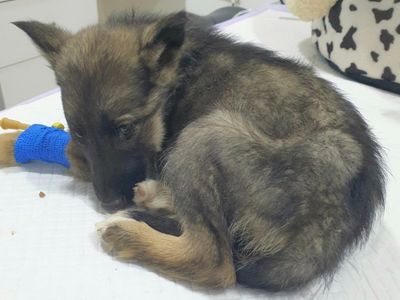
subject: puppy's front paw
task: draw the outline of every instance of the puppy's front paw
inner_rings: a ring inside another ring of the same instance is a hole
[[[97,232],[101,241],[102,246],[106,251],[112,255],[122,259],[134,259],[136,256],[135,246],[136,234],[137,229],[140,225],[140,222],[136,221],[137,220],[127,218],[118,214],[116,214],[105,220],[96,224]]]
[[[172,212],[173,210],[172,202],[171,198],[171,194],[167,188],[161,182],[153,180],[147,180],[137,184],[134,189],[135,195],[133,201],[140,207],[146,208],[147,210],[156,211],[161,211]]]
[[[14,153],[14,149],[15,143],[21,133],[22,132],[18,131],[16,132],[1,134],[0,137],[0,165],[7,166],[12,166],[17,164],[15,160]]]
[[[157,188],[158,182],[154,180],[147,180],[137,184],[134,188],[134,198],[133,200],[138,206],[142,207],[147,208],[151,207],[152,202],[154,201],[157,194]]]

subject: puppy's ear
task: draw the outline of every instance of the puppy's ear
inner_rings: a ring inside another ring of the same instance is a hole
[[[144,30],[142,40],[143,50],[146,56],[146,59],[151,66],[162,66],[171,62],[177,59],[177,54],[183,43],[185,38],[185,25],[188,19],[186,12],[183,11],[178,13],[172,14],[163,18],[154,24],[150,25]]]
[[[51,65],[54,65],[58,54],[60,50],[67,40],[70,38],[71,34],[64,30],[53,24],[46,24],[35,21],[20,21],[18,22],[13,22],[13,24],[28,34],[28,35],[42,52]]]

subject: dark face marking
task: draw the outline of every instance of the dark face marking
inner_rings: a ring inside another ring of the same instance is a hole
[[[340,15],[342,10],[342,1],[344,0],[339,0],[331,9],[329,12],[328,18],[330,23],[332,27],[336,32],[341,33],[343,29],[343,28],[341,25],[340,19]]]
[[[353,38],[354,33],[357,31],[357,28],[352,26],[348,31],[344,37],[340,45],[341,48],[347,49],[351,49],[356,50],[357,46]]]
[[[374,8],[372,11],[375,17],[376,23],[380,23],[383,20],[389,20],[392,18],[393,14],[394,8],[392,8],[385,10],[381,10]]]
[[[313,29],[312,32],[312,34],[314,34],[318,37],[322,36],[321,35],[321,31],[318,29]]]
[[[384,29],[382,31],[381,29],[380,41],[383,43],[385,51],[388,51],[390,48],[390,44],[393,44],[394,42],[394,36],[387,31],[389,30]]]
[[[93,107],[91,112],[86,106],[83,98],[79,106],[82,110],[81,114],[77,111],[71,111],[70,107],[65,111],[68,123],[71,129],[71,134],[74,140],[79,144],[85,160],[88,164],[92,180],[97,197],[101,203],[103,208],[108,211],[112,211],[123,208],[129,205],[133,196],[133,192],[132,187],[138,182],[144,180],[148,163],[148,158],[140,143],[134,136],[134,129],[129,128],[121,125],[104,113],[97,111],[97,108]]]
[[[133,187],[136,183],[143,181],[146,177],[146,163],[145,156],[140,154],[136,155],[135,152],[128,153],[111,149],[105,150],[103,147],[101,155],[96,155],[96,149],[90,149],[89,154],[85,156],[90,158],[90,167],[92,176],[91,176],[97,197],[101,203],[103,208],[109,211],[113,211],[124,208],[130,205],[134,194]]]
[[[97,195],[104,208],[109,211],[123,208],[132,203],[134,185],[143,180],[153,171],[157,154],[161,149],[164,134],[163,113],[166,96],[168,89],[164,88],[177,77],[175,66],[179,60],[179,49],[183,44],[185,33],[186,12],[167,16],[148,26],[146,31],[139,25],[134,31],[131,27],[109,25],[87,28],[74,35],[63,48],[58,57],[54,68],[57,80],[61,88],[64,111],[74,141],[80,144],[80,148],[90,170],[90,175]]]
[[[400,23],[396,28],[396,31],[399,35],[400,33]],[[399,0],[399,1],[400,1],[400,0]]]
[[[374,62],[378,62],[379,54],[377,52],[373,51],[372,50],[370,54]]]
[[[334,47],[333,42],[328,43],[326,44],[327,46],[327,50],[329,58],[331,57],[331,53],[332,53]]]
[[[394,0],[394,3],[400,3],[400,0]]]
[[[384,68],[384,71],[381,77],[383,79],[388,81],[392,81],[392,82],[396,80],[396,75],[392,73],[391,68],[387,66],[387,67]]]
[[[149,120],[153,111],[148,99],[152,88],[146,66],[140,59],[136,58],[138,54],[136,36],[123,29],[105,31],[101,29],[83,31],[67,44],[65,49],[59,57],[55,68],[56,76],[62,91],[62,98],[65,115],[74,141],[79,144],[84,157],[88,164],[96,194],[104,209],[111,211],[124,208],[132,203],[133,188],[136,183],[144,180],[151,160],[155,153],[151,138],[153,134],[148,128]]]
[[[381,2],[383,0],[367,0],[370,2]]]
[[[347,69],[346,67],[345,72],[352,74],[359,75],[365,75],[368,73],[365,71],[357,68],[357,67],[355,63],[351,63],[351,64]]]
[[[357,7],[353,4],[352,3],[349,7],[350,11],[356,11],[357,9]]]

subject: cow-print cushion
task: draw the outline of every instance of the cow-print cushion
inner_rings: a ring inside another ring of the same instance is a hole
[[[313,22],[312,27],[313,41],[320,52],[330,63],[334,68],[359,81],[395,92],[400,94],[400,0],[339,0],[326,16]]]

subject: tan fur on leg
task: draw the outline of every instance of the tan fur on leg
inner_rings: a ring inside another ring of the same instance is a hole
[[[231,254],[229,250],[219,249],[213,237],[204,230],[199,229],[198,233],[186,231],[179,237],[161,233],[155,230],[146,224],[120,215],[116,215],[102,222],[97,225],[98,232],[105,248],[119,258],[129,260],[133,259],[144,263],[158,272],[174,279],[192,282],[200,285],[218,288],[226,287],[234,285],[236,278]]]
[[[21,133],[21,131],[16,131],[16,132],[1,134],[0,137],[0,165],[8,166],[12,166],[18,164],[15,160],[14,153],[14,149],[15,143],[17,139]]]

